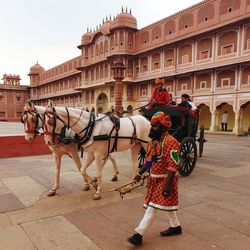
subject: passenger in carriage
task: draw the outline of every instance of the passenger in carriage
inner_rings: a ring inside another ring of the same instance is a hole
[[[154,107],[155,106],[164,106],[169,104],[171,99],[170,100],[170,96],[167,90],[163,87],[164,83],[164,79],[161,79],[159,78],[155,80],[155,83],[158,87],[155,88],[152,95],[149,103],[147,107],[147,109],[150,109]]]
[[[189,101],[190,100],[190,96],[187,94],[182,94],[181,97],[181,103],[178,104],[178,106],[185,107],[189,107],[187,108],[192,109],[192,106]]]
[[[145,200],[144,207],[146,210],[143,218],[135,229],[135,234],[128,238],[128,241],[133,245],[138,246],[142,244],[142,239],[145,232],[152,223],[158,210],[166,211],[170,222],[170,226],[167,230],[160,232],[160,236],[169,236],[182,234],[182,230],[176,212],[178,208],[178,171],[180,164],[179,154],[180,150],[180,144],[175,138],[168,133],[168,129],[171,128],[171,120],[169,115],[166,115],[162,112],[156,112],[151,119],[151,127],[149,137],[152,139],[148,145],[145,163],[139,171],[137,175],[134,179],[136,183],[140,181],[142,175],[145,171],[149,172],[149,178]]]

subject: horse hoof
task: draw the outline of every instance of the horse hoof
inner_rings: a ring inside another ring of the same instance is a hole
[[[98,186],[98,185],[97,181],[92,180],[91,183],[91,184],[95,189],[96,191]]]
[[[117,181],[118,179],[118,177],[114,175],[111,180],[113,182]]]
[[[90,185],[85,185],[83,189],[83,191],[87,191],[90,190]]]
[[[49,190],[49,192],[47,194],[48,198],[49,197],[56,195],[56,190],[51,190],[53,189]]]
[[[99,194],[94,194],[93,199],[93,200],[97,200],[101,199],[101,195]]]

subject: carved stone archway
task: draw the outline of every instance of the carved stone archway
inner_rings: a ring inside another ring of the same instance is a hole
[[[198,108],[200,113],[199,114],[199,126],[204,126],[204,127],[207,131],[210,128],[211,124],[211,112],[209,106],[203,103],[199,105],[198,105],[197,109]]]
[[[233,131],[233,130],[235,126],[235,113],[233,109],[233,106],[227,103],[227,102],[223,102],[216,106],[216,112],[215,127],[216,129],[214,130],[221,130],[221,117],[226,110],[228,113],[228,131]]]
[[[250,101],[247,102],[240,106],[240,112],[241,116],[239,118],[239,126],[242,130],[242,131],[244,134],[247,133],[250,126]]]

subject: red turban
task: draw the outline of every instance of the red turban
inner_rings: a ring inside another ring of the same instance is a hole
[[[165,115],[164,112],[158,111],[160,112],[156,112],[152,117],[150,122],[152,123],[156,123],[158,122],[162,125],[167,128],[170,128],[171,126],[171,119],[170,115]]]
[[[160,84],[164,84],[165,80],[164,82],[164,79],[158,78],[155,80],[155,84],[158,84],[156,85]]]

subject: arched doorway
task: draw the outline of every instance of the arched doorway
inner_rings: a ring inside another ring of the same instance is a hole
[[[227,111],[228,115],[228,121],[227,130],[232,132],[235,124],[235,113],[233,109],[232,105],[229,104],[225,102],[222,103],[216,106],[216,111],[217,109],[218,113],[216,124],[218,127],[220,131],[221,129],[221,118],[225,111]]]
[[[205,130],[209,130],[209,129],[211,125],[211,114],[209,106],[205,105],[207,104],[201,103],[203,104],[198,105],[199,113],[199,127],[203,125]]]
[[[242,128],[244,132],[248,132],[249,126],[250,128],[250,101],[246,102],[245,104],[241,105],[240,109],[242,112],[243,113],[242,118]]]
[[[105,93],[101,93],[97,98],[96,106],[97,108],[97,113],[104,113],[108,111],[108,98],[106,94]]]

